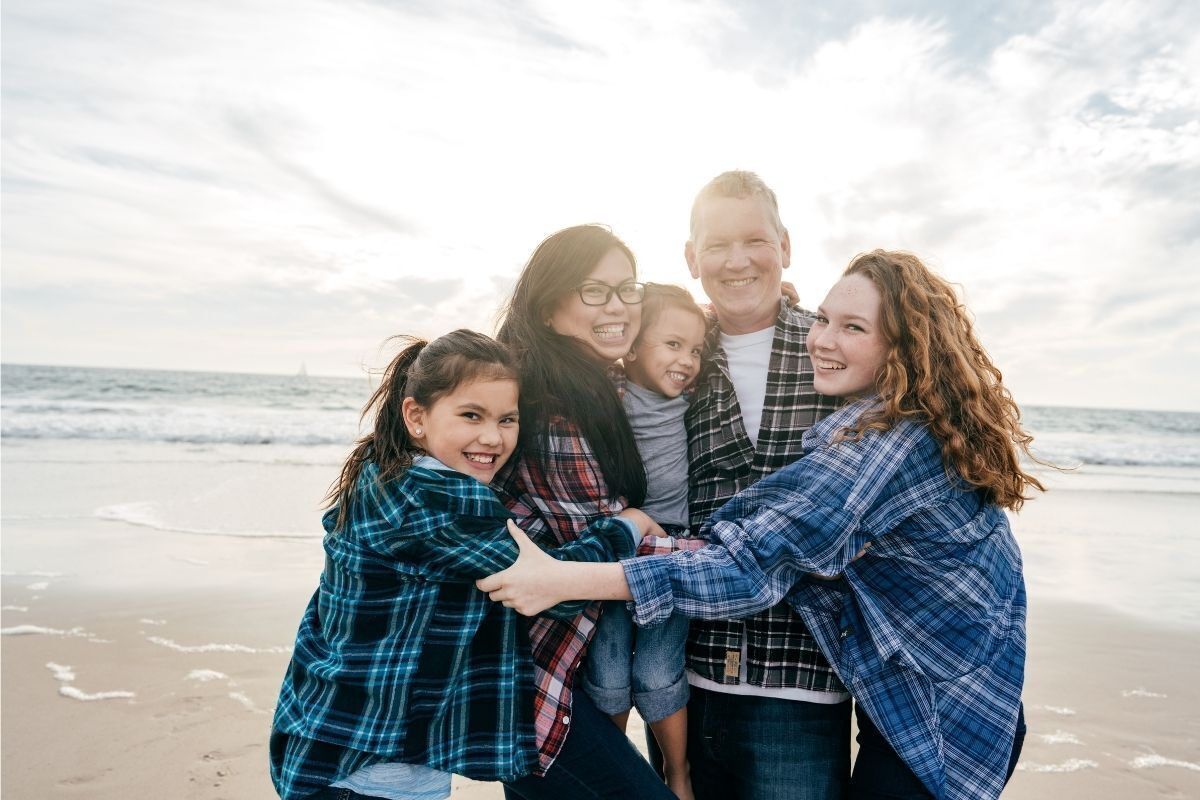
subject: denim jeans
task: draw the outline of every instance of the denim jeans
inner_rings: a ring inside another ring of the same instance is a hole
[[[684,671],[685,646],[688,630],[688,618],[674,614],[661,624],[643,628],[635,626],[623,600],[606,602],[589,649],[581,684],[599,710],[610,716],[626,712],[634,706],[646,722],[658,722],[687,705],[689,689]]]
[[[721,693],[692,686],[688,710],[688,751],[693,789],[697,800],[842,800],[849,785],[850,761],[850,702],[823,704]]]
[[[614,725],[611,720],[597,709],[584,692],[575,691],[569,732],[563,748],[545,777],[528,776],[505,784],[505,797],[510,800],[674,800],[675,796],[658,777],[625,734]]]
[[[855,713],[859,731],[857,738],[859,749],[852,774],[850,800],[930,800],[933,796],[893,750],[860,706],[856,706]],[[1022,705],[1018,713],[1018,720],[1006,775],[1006,782],[1014,771],[1021,752],[1026,731]]]
[[[342,788],[326,787],[320,791],[307,797],[306,800],[382,800],[373,796],[364,795],[347,788]]]

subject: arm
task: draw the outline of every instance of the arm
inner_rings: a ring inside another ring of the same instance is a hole
[[[858,523],[843,510],[817,507],[801,494],[784,503],[777,497],[744,519],[736,521],[721,520],[709,531],[716,544],[697,551],[627,560],[618,565],[554,564],[547,557],[524,548],[514,567],[476,583],[494,599],[527,614],[568,598],[633,599],[637,605],[635,619],[640,625],[664,620],[673,610],[694,618],[723,618],[745,616],[777,604],[809,572],[817,571],[815,563],[798,551],[797,544],[817,538],[827,541],[850,539]]]
[[[581,533],[580,538],[544,552],[521,532],[521,538],[553,564],[569,567],[565,574],[585,573],[591,567],[620,569],[617,559],[628,557],[633,554],[633,542],[652,529],[662,530],[638,509],[625,509],[618,516],[597,519]],[[581,613],[588,603],[596,599],[616,599],[602,596],[573,599],[564,594],[561,599],[528,614],[540,613],[554,619],[568,619]],[[510,520],[509,531],[520,531]]]
[[[512,567],[477,581],[476,585],[480,590],[488,592],[491,599],[528,616],[535,615],[550,607],[571,599],[608,600],[632,600],[621,563],[585,563],[555,560],[544,552],[518,527],[510,521],[509,531],[521,554]]]

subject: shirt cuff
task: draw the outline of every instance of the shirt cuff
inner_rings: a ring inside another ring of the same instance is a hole
[[[665,621],[674,611],[673,595],[669,577],[669,556],[648,556],[620,561],[633,600],[632,619],[639,626],[646,626]]]

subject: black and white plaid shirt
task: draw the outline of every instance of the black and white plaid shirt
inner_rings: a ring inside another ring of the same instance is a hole
[[[689,501],[691,530],[699,530],[703,522],[735,494],[801,457],[803,433],[813,424],[836,409],[839,400],[817,394],[813,387],[813,368],[804,343],[813,319],[812,313],[789,305],[784,299],[776,323],[757,449],[747,434],[716,323],[708,331],[705,363],[686,420],[689,439]],[[746,678],[750,685],[762,688],[841,692],[845,690],[800,618],[784,602],[756,615],[739,620],[692,621],[687,649],[688,667],[700,677],[722,684],[738,684],[742,641],[746,637]]]

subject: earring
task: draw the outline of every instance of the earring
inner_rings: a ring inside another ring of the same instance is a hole
[[[417,436],[422,436],[424,431],[420,428],[415,428],[414,431],[414,435]]]

